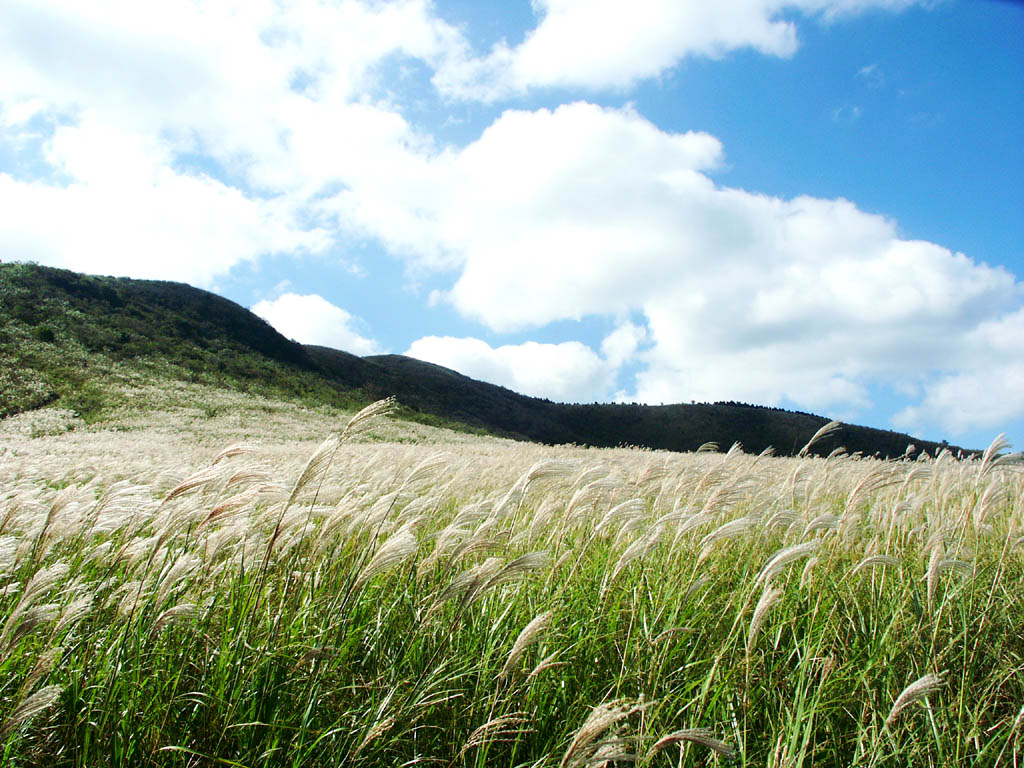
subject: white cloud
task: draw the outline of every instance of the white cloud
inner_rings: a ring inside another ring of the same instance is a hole
[[[941,424],[957,436],[971,430],[990,428],[997,430],[1011,421],[1024,418],[1024,308],[998,319],[980,324],[963,339],[963,352],[958,358],[960,370],[953,370],[929,378],[924,385],[925,393],[921,403],[904,409],[893,420],[898,426],[909,429],[920,429],[927,424]]]
[[[56,0],[5,3],[0,35],[0,119],[7,147],[23,154],[21,165],[44,168],[34,179],[2,177],[6,218],[0,233],[8,254],[51,264],[144,277],[167,277],[207,285],[236,265],[273,252],[325,251],[342,236],[334,212],[324,213],[316,199],[327,188],[371,186],[376,176],[420,163],[417,153],[430,147],[382,97],[378,69],[390,56],[436,61],[461,38],[459,32],[435,17],[429,0],[403,0],[386,4],[348,0],[328,5],[310,0],[193,3],[189,0],[169,0],[156,6],[109,1],[70,5]],[[35,156],[42,132],[44,152]]]
[[[240,190],[204,175],[180,173],[172,168],[164,148],[144,135],[124,131],[85,112],[76,125],[56,128],[46,150],[52,168],[69,182],[25,181],[0,172],[0,208],[6,212],[0,221],[0,241],[12,256],[83,271],[139,277],[171,277],[200,285],[210,285],[234,265],[262,253],[323,251],[329,243],[324,230],[298,227],[288,206],[274,201],[248,197]]]
[[[940,425],[955,437],[973,430],[993,429],[993,435],[1015,420],[1024,419],[1024,361],[1014,360],[995,364],[983,370],[975,369],[938,378],[926,386],[926,394],[921,404],[904,408],[893,419],[894,425],[908,431],[919,432],[934,424]]]
[[[588,347],[576,341],[553,344],[530,342],[493,348],[481,339],[430,336],[417,339],[404,354],[450,368],[473,378],[506,387],[518,393],[560,401],[606,400],[614,383],[617,365],[601,358]]]
[[[799,197],[788,200],[718,186],[703,172],[721,161],[721,146],[712,136],[664,133],[630,110],[613,110],[580,103],[549,110],[505,112],[474,144],[431,161],[439,179],[431,199],[407,197],[399,178],[388,201],[414,209],[418,224],[402,247],[416,249],[422,262],[458,269],[456,280],[444,297],[460,312],[498,331],[522,330],[560,320],[639,313],[644,317],[648,344],[636,356],[648,366],[637,376],[634,397],[650,402],[733,399],[769,404],[790,401],[816,409],[868,407],[870,382],[898,382],[968,364],[973,330],[1018,310],[1024,289],[1008,271],[981,264],[932,243],[902,240],[893,221],[862,211],[849,201]],[[510,386],[516,381],[508,371],[490,376]],[[989,364],[998,359],[992,350],[981,355]],[[614,358],[614,342],[608,341],[607,357]],[[392,229],[381,236],[395,240]]]
[[[791,56],[799,46],[793,12],[821,16],[827,21],[873,8],[899,10],[913,4],[915,0],[720,0],[713,2],[670,0],[635,0],[627,4],[614,0],[534,0],[533,4],[541,19],[522,43],[513,48],[501,41],[486,57],[475,58],[463,51],[449,57],[434,79],[443,92],[467,98],[491,99],[536,87],[626,88],[643,79],[659,76],[685,58],[694,56],[719,57],[737,49],[750,48],[766,55]]]
[[[381,353],[381,348],[377,342],[361,335],[353,327],[359,321],[345,310],[331,303],[317,294],[301,295],[293,293],[287,293],[272,301],[260,301],[252,307],[251,311],[263,318],[283,335],[304,344],[324,346],[362,356]]]
[[[639,347],[647,338],[647,332],[645,328],[627,321],[617,328],[602,341],[601,350],[603,355],[610,365],[618,367],[634,358]]]
[[[207,286],[236,266],[275,252],[327,252],[351,234],[376,236],[395,252],[414,257],[421,267],[467,268],[453,296],[473,291],[475,260],[466,261],[481,228],[460,211],[470,192],[470,210],[486,215],[488,227],[515,233],[521,247],[560,241],[566,253],[608,246],[591,239],[633,242],[653,214],[633,205],[634,219],[596,233],[549,221],[544,229],[517,234],[516,225],[533,220],[537,205],[503,214],[503,201],[522,205],[525,192],[541,185],[560,208],[588,172],[594,183],[626,175],[615,163],[619,141],[632,142],[627,159],[647,163],[634,191],[658,203],[666,199],[656,187],[708,183],[698,172],[719,161],[719,142],[703,133],[667,137],[634,113],[615,112],[595,121],[593,106],[575,105],[550,113],[508,112],[465,152],[438,147],[404,118],[380,73],[387,62],[415,59],[434,71],[439,86],[466,68],[519,71],[520,84],[583,81],[620,84],[655,74],[692,51],[712,55],[743,45],[779,55],[791,49],[793,24],[780,16],[781,3],[702,4],[647,0],[624,14],[620,3],[548,0],[538,6],[544,17],[510,63],[475,61],[462,32],[439,18],[429,0],[343,0],[329,5],[311,0],[255,0],[251,2],[168,0],[157,7],[111,1],[69,5],[59,0],[14,0],[6,3],[0,36],[0,117],[8,147],[35,147],[41,130],[46,138],[44,154],[26,159],[47,169],[34,180],[4,176],[1,184],[10,215],[0,235],[13,256],[90,271],[180,279]],[[487,148],[513,141],[520,130],[532,149],[532,162],[518,170],[519,156],[501,158]],[[802,1],[793,6],[824,14],[865,4]],[[586,202],[618,209],[619,190],[589,191]],[[573,132],[597,127],[604,133],[573,148]],[[668,144],[673,165],[654,175]],[[563,75],[548,68],[566,63],[585,69]],[[595,310],[588,304],[573,307],[574,316]],[[596,60],[604,68],[587,80]]]

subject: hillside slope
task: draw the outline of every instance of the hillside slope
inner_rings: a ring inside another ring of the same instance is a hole
[[[0,263],[0,417],[58,402],[91,419],[100,421],[115,404],[115,380],[136,376],[183,379],[300,402],[352,408],[391,394],[399,398],[405,418],[546,443],[573,443],[599,446],[632,445],[680,451],[693,450],[712,440],[725,449],[738,440],[748,452],[759,452],[770,446],[785,454],[796,452],[828,420],[809,414],[738,404],[709,404],[650,406],[614,404],[568,405],[526,396],[458,374],[443,367],[397,355],[361,357],[323,347],[302,345],[287,339],[247,309],[214,294],[179,283],[90,276],[69,271],[17,263]],[[840,445],[867,454],[902,456],[910,442],[931,453],[943,446],[899,433],[847,425],[839,433],[814,447],[823,454]]]

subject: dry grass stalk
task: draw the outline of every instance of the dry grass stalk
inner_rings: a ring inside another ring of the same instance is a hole
[[[54,704],[63,690],[62,686],[52,684],[37,691],[25,699],[8,715],[0,726],[0,740],[4,739]]]
[[[813,445],[839,430],[844,425],[839,421],[833,420],[819,428],[810,439],[803,447],[799,453],[800,458],[806,456]]]
[[[855,575],[862,570],[869,569],[879,566],[887,566],[898,567],[901,562],[898,558],[889,555],[881,554],[867,556],[862,560],[851,570],[850,575]]]
[[[542,634],[550,625],[553,614],[551,611],[545,611],[538,615],[526,625],[517,637],[506,661],[498,676],[501,681],[505,679],[530,645],[538,640]]]
[[[533,719],[529,713],[522,711],[515,711],[493,719],[476,728],[470,735],[453,762],[459,762],[469,750],[486,744],[515,741],[518,737],[534,730],[525,726]]]
[[[373,420],[391,414],[398,406],[397,401],[393,396],[377,401],[365,407],[351,418],[340,437],[342,441],[350,439],[358,434],[371,424]]]
[[[685,742],[694,743],[709,749],[726,757],[731,757],[735,754],[735,750],[725,742],[715,737],[711,730],[699,728],[678,730],[659,739],[651,748],[651,755],[655,754],[673,745]]]
[[[627,718],[645,709],[651,705],[628,699],[619,699],[594,707],[586,720],[576,733],[560,763],[560,768],[573,768],[589,764],[602,745],[598,740],[611,728]]]
[[[376,575],[391,570],[415,555],[418,548],[418,544],[415,534],[408,528],[395,533],[383,544],[371,560],[360,573],[355,584],[356,588],[360,588]]]
[[[770,582],[774,577],[792,563],[817,551],[820,547],[820,541],[809,541],[780,550],[772,556],[755,579],[755,584]]]
[[[783,595],[783,590],[772,586],[770,582],[765,585],[761,596],[756,606],[752,617],[747,639],[746,652],[748,657],[755,644],[757,636],[770,610]]]
[[[200,615],[200,607],[193,603],[181,603],[170,608],[164,611],[157,617],[152,626],[151,633],[156,634],[165,627],[180,622],[188,622],[192,621]]]
[[[885,725],[888,726],[895,722],[903,711],[914,703],[926,698],[931,693],[937,690],[943,683],[942,677],[944,673],[928,674],[909,684],[899,695],[895,701],[891,710],[885,721]]]

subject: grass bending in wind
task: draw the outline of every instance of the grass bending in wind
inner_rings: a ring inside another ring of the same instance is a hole
[[[85,466],[56,464],[45,452],[0,456],[0,762],[12,766],[624,765],[853,766],[1013,765],[1024,748],[1024,481],[1001,445],[978,460],[957,461],[947,454],[915,462],[884,462],[841,455],[784,459],[730,452],[683,454],[486,443],[428,447],[350,443],[349,437],[388,409],[385,403],[366,411],[303,462],[248,445],[230,446],[203,468],[158,467],[118,481],[115,450]]]

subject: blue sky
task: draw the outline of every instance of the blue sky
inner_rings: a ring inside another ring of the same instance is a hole
[[[289,337],[363,354],[406,353],[530,394],[566,401],[676,402],[734,400],[787,407],[976,447],[1003,431],[1021,448],[1024,433],[1024,6],[1012,2],[877,0],[597,1],[317,0],[67,4],[58,0],[6,1],[0,26],[0,259],[31,260],[92,273],[179,280],[219,293],[255,310]]]

